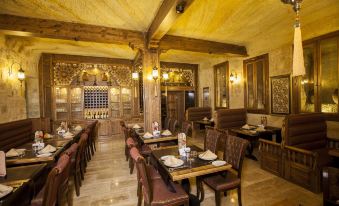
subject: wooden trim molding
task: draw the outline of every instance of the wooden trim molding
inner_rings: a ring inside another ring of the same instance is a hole
[[[159,47],[162,50],[171,50],[169,49],[182,50],[196,52],[208,53],[211,54],[235,54],[241,56],[248,56],[247,53],[246,47],[237,45],[217,42],[210,41],[176,36],[166,35],[161,39]]]
[[[130,45],[133,49],[135,47],[140,48],[144,48],[144,34],[141,32],[100,26],[83,24],[42,19],[23,17],[4,14],[0,14],[0,31],[11,34],[19,36],[32,36],[46,38],[60,39],[80,41],[86,41],[103,43],[122,44]]]

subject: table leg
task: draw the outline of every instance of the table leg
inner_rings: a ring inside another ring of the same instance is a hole
[[[253,155],[253,151],[255,146],[255,142],[257,141],[253,140],[251,141],[250,142],[250,143],[247,148],[247,152],[246,157],[247,157],[253,160],[258,161],[258,159]]]

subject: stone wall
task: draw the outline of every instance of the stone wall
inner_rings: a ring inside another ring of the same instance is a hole
[[[14,40],[9,36],[0,35],[0,68],[1,72],[0,77],[0,123],[8,122],[27,118],[28,117],[39,117],[39,105],[38,76],[38,55],[35,55],[29,50],[30,42],[26,41],[20,41]],[[25,71],[26,79],[20,86],[20,82],[17,78],[17,72],[21,67],[17,64],[11,65],[14,63],[19,63]],[[12,65],[12,74],[9,76],[9,71]]]
[[[292,62],[292,46],[288,44],[272,50],[265,53],[269,53],[269,75],[270,77],[287,74],[291,74]],[[228,58],[230,72],[237,73],[238,81],[233,83],[229,85],[230,101],[230,109],[240,108],[244,108],[244,90],[243,65],[243,60],[246,58]],[[211,64],[200,64],[199,75],[199,97],[203,96],[202,95],[202,87],[206,86],[210,87],[210,94],[211,102],[213,106],[212,108],[214,109],[214,88],[213,69],[214,64],[210,63]],[[260,123],[260,116],[266,116],[270,126],[281,127],[284,119],[284,115],[275,115],[271,114],[267,115],[257,114],[248,114],[248,123],[256,125]],[[334,138],[339,138],[339,122],[327,122],[328,130],[328,136]],[[249,58],[264,54],[257,51],[250,51],[251,55],[245,59]],[[199,102],[202,106],[202,101],[200,97]],[[268,101],[271,101],[270,97]],[[270,89],[269,94],[270,96]]]

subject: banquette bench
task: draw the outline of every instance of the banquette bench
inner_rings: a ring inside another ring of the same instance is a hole
[[[6,152],[12,148],[14,148],[24,144],[30,141],[32,141],[32,120],[30,119],[26,119],[22,120],[17,121],[0,124],[0,150],[4,151]]]
[[[212,111],[210,107],[191,107],[187,109],[186,112],[185,117],[186,115],[186,121],[196,121],[201,120],[205,117],[207,117],[209,120],[212,116]]]
[[[322,168],[330,163],[331,159],[328,154],[327,139],[326,133],[327,133],[326,121],[324,115],[320,113],[311,113],[307,114],[297,114],[287,115],[284,120],[282,134],[283,140],[281,144],[271,141],[260,139],[259,151],[260,153],[261,168],[269,171],[288,180],[306,188],[316,193],[321,192],[321,172]]]

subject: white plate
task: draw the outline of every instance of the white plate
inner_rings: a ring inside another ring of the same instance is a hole
[[[172,157],[176,157],[173,155],[164,155],[166,156],[162,156],[160,159],[164,161],[168,158]]]
[[[0,184],[0,198],[4,197],[11,193],[13,191],[13,187],[8,186],[6,185]]]
[[[153,138],[153,136],[143,136],[144,139],[148,139]]]
[[[178,159],[177,164],[167,164],[169,163],[165,161],[164,164],[168,167],[178,167],[183,165],[184,163],[184,161],[180,159]]]
[[[52,155],[52,153],[46,153],[42,154],[38,154],[37,157],[48,157]]]
[[[226,162],[221,160],[216,160],[218,161],[214,161],[213,160],[212,165],[217,166],[221,166],[226,164]]]

